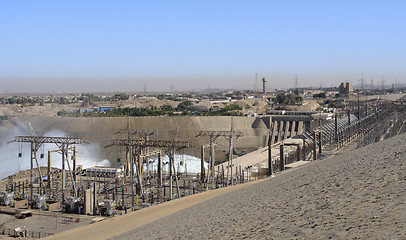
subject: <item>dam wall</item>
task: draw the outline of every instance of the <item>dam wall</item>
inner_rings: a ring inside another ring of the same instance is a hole
[[[147,129],[156,131],[151,137],[151,139],[173,140],[186,141],[192,144],[195,148],[182,150],[184,153],[200,157],[200,146],[209,143],[209,136],[197,136],[200,131],[230,131],[232,124],[234,130],[243,133],[243,136],[233,141],[236,152],[241,153],[242,151],[251,152],[267,145],[269,136],[269,129],[271,129],[272,138],[272,143],[286,139],[302,133],[305,126],[310,120],[299,116],[260,116],[256,117],[224,116],[157,116],[135,117],[74,117],[20,116],[18,117],[10,117],[6,125],[8,131],[21,135],[29,135],[29,124],[30,122],[37,136],[53,135],[64,136],[68,131],[71,137],[84,138],[87,142],[100,144],[102,153],[100,157],[104,156],[108,159],[123,158],[122,153],[115,147],[108,149],[103,148],[117,138],[127,138],[126,130],[128,123],[133,130]],[[227,137],[219,137],[215,140],[216,160],[224,159],[229,150]],[[142,137],[135,135],[134,137],[139,139]],[[116,134],[121,131],[122,133]]]
[[[243,132],[244,136],[234,141],[234,145],[237,152],[240,152],[244,150],[248,152],[266,146],[268,139],[268,127],[261,118],[251,117],[207,116],[159,116],[137,117],[69,117],[19,116],[10,118],[7,128],[9,131],[16,130],[22,135],[29,135],[29,123],[31,123],[36,135],[46,135],[58,133],[62,136],[69,131],[71,137],[75,137],[84,138],[87,142],[94,143],[98,143],[102,146],[108,145],[115,138],[127,138],[127,133],[115,134],[120,131],[127,128],[128,122],[133,130],[142,129],[156,130],[156,133],[151,136],[151,139],[155,139],[187,141],[197,148],[185,149],[185,153],[200,157],[200,146],[209,143],[209,136],[197,136],[200,131],[229,131],[231,128],[231,121],[233,121],[233,127],[235,131]],[[228,139],[219,136],[216,140],[216,154],[220,159],[222,155],[228,152]],[[113,159],[117,151],[112,148],[108,149],[103,148],[106,158]],[[135,139],[142,137],[135,135]]]

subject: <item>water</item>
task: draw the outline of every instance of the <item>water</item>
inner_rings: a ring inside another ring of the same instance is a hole
[[[31,149],[30,143],[17,143],[15,142],[7,144],[8,141],[13,140],[17,136],[22,134],[18,132],[9,133],[9,136],[2,137],[0,144],[0,179],[2,179],[17,172],[30,169]],[[86,144],[76,145],[77,151],[77,165],[81,165],[85,168],[95,166],[104,166],[109,167],[111,162],[107,159],[101,159],[97,157],[101,151],[101,145],[94,143],[92,144]],[[48,151],[58,149],[57,144],[43,144],[37,152],[37,158],[41,167],[46,167],[48,160]],[[62,158],[60,153],[52,153],[51,158],[51,167],[62,168]],[[58,131],[51,131],[43,135],[46,136],[65,136],[65,133]],[[69,160],[73,153],[70,150]],[[34,168],[37,168],[36,163],[34,159]],[[42,152],[44,154],[44,158],[40,158]],[[22,153],[22,157],[18,157],[19,153]],[[65,169],[68,169],[67,165]],[[71,165],[72,161],[70,161]]]
[[[180,155],[175,154],[174,159],[174,163],[176,171],[180,173],[200,173],[201,171],[201,159],[193,156],[182,154],[178,154]],[[155,171],[153,170],[157,170],[158,163],[158,159],[156,158],[150,158],[149,160],[150,164],[149,169]],[[169,171],[169,158],[166,154],[162,159],[163,167],[163,171]],[[204,162],[204,166],[206,170],[208,167],[208,163]],[[146,170],[146,166],[145,165],[144,170],[145,171]]]

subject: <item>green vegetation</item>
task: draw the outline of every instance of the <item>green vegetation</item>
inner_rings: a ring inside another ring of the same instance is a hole
[[[322,92],[322,93],[315,94],[314,93],[313,98],[326,98],[327,96],[326,97],[326,92]]]
[[[335,100],[336,101],[329,99],[327,100],[325,100],[324,105],[326,105],[330,108],[341,108],[340,103],[339,101]]]
[[[234,104],[229,104],[231,105],[228,105],[222,109],[222,111],[227,112],[227,111],[231,111],[242,110],[242,107],[238,105]]]
[[[29,97],[20,97],[14,96],[10,98],[0,98],[0,102],[3,104],[16,104],[31,105],[35,105],[36,103],[40,104],[41,103],[41,99],[37,97],[33,98]]]
[[[68,104],[82,102],[82,105],[85,106],[91,105],[96,102],[112,102],[124,100],[127,100],[131,97],[127,94],[123,93],[119,93],[112,96],[102,98],[102,97],[98,96],[88,93],[84,94],[80,94],[82,95],[78,97],[74,96],[75,97],[59,97],[51,95],[46,99],[39,97],[34,97],[30,96],[24,97],[19,97],[15,96],[7,98],[0,98],[0,104],[19,104],[27,106],[31,106],[35,105],[44,106],[45,102],[46,103]]]
[[[181,98],[180,98],[175,95],[159,94],[161,95],[156,96],[157,99],[162,100],[166,99],[167,100],[177,101],[181,101]]]
[[[275,99],[274,97],[273,100],[275,103],[282,104],[295,104],[300,103],[303,101],[302,97],[295,95],[297,94],[292,93],[284,94],[286,93],[281,93],[277,95]]]
[[[103,112],[82,112],[69,113],[65,111],[61,111],[56,114],[59,116],[90,117],[109,117],[132,116],[158,116],[167,115],[172,116],[176,115],[183,116],[240,116],[242,115],[241,111],[243,108],[235,104],[231,104],[224,107],[216,110],[212,109],[206,109],[195,106],[188,100],[187,100],[177,104],[179,105],[175,108],[169,105],[164,105],[160,108],[153,106],[145,107],[137,108],[139,107],[129,108],[130,107],[122,108],[115,108],[111,111],[107,110]]]

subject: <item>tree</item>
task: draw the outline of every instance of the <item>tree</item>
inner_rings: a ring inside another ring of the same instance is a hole
[[[275,102],[281,104],[293,104],[304,101],[303,100],[302,97],[295,95],[297,94],[291,93],[287,94],[283,93],[279,93],[273,100]]]
[[[183,111],[188,110],[189,106],[193,105],[192,104],[192,102],[188,100],[187,100],[185,101],[184,101],[178,104],[178,105],[176,109],[178,111]]]
[[[174,108],[170,105],[163,105],[161,108],[162,111],[167,112],[173,112],[174,110]]]
[[[240,106],[236,104],[231,104],[226,106],[221,110],[226,111],[233,111],[238,110],[242,110],[244,109]]]
[[[315,94],[314,93],[313,98],[326,98],[326,93],[324,92],[321,93]]]
[[[127,100],[129,99],[129,95],[122,93],[118,93],[120,94],[115,94],[114,96],[114,100]]]

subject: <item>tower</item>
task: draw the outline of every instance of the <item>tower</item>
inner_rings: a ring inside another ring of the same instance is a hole
[[[385,88],[385,84],[383,75],[381,75],[381,90],[384,90]]]
[[[296,74],[295,79],[295,89],[294,90],[296,95],[299,95],[298,84],[298,79]]]
[[[258,91],[258,78],[257,80],[258,76],[258,74],[256,71],[255,75],[254,90],[254,91]]]
[[[262,78],[263,86],[263,94],[266,94],[266,83],[267,79],[266,78]]]

